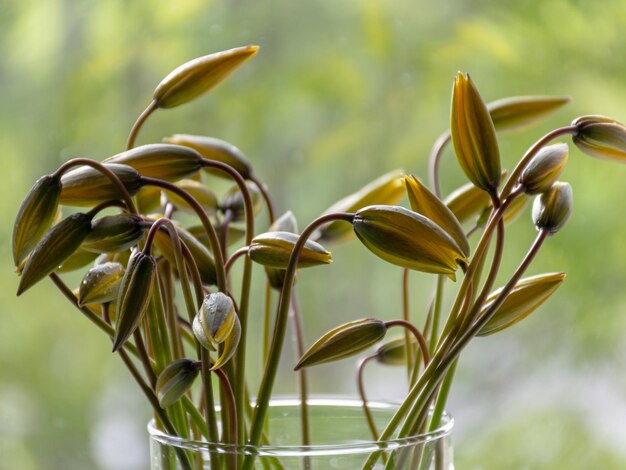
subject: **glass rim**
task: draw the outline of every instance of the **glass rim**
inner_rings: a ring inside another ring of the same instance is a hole
[[[384,441],[362,440],[345,441],[335,444],[291,445],[262,445],[255,446],[247,444],[239,445],[209,442],[202,440],[187,439],[176,436],[172,436],[156,428],[154,424],[154,418],[150,420],[147,427],[150,438],[162,444],[194,451],[203,451],[230,454],[266,456],[308,456],[351,453],[355,454],[368,453],[383,450],[395,450],[442,439],[450,434],[454,426],[454,418],[448,413],[444,411],[442,416],[444,422],[435,430],[406,437],[389,439]],[[333,406],[339,408],[362,408],[362,400],[351,397],[318,395],[307,400],[308,406]],[[270,401],[270,407],[292,407],[301,405],[300,399],[292,396],[280,396]],[[368,407],[375,410],[396,410],[401,404],[397,402],[368,401]],[[219,411],[219,405],[215,408]]]

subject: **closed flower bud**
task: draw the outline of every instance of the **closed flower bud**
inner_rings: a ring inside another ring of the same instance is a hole
[[[177,182],[176,185],[177,186],[185,191],[190,195],[204,208],[208,215],[215,216],[218,206],[217,196],[205,185],[197,181],[190,179],[184,179]],[[195,210],[183,199],[177,194],[170,191],[163,191],[167,198],[177,209],[196,214]]]
[[[62,188],[60,199],[60,204],[71,206],[91,206],[101,202],[123,197],[118,188],[107,175],[96,169],[89,166],[80,166],[64,174],[61,179]],[[129,165],[106,163],[105,166],[115,174],[120,180],[130,195],[137,193],[141,186],[141,175]]]
[[[580,117],[573,121],[571,124],[577,127],[578,131],[573,137],[574,142],[580,150],[593,157],[621,162],[626,162],[626,128],[623,124],[608,117],[591,115]]]
[[[460,223],[466,222],[476,215],[481,213],[491,205],[491,201],[489,195],[484,191],[476,186],[472,183],[467,183],[450,194],[444,201],[444,202],[455,216]]]
[[[385,174],[368,184],[358,191],[340,200],[327,209],[324,213],[341,212],[347,212],[352,213],[364,207],[372,205],[391,205],[396,204],[401,200],[404,195],[404,189],[402,181],[403,171],[398,169]],[[355,236],[349,225],[341,221],[336,221],[329,224],[319,231],[319,240],[324,243],[332,243],[348,241]]]
[[[92,267],[86,274],[81,282],[78,295],[78,301],[79,305],[110,302],[117,299],[119,289],[124,273],[124,268],[120,263],[114,262],[108,262]]]
[[[573,196],[571,187],[568,183],[556,182],[550,189],[535,198],[532,210],[532,219],[538,230],[544,230],[553,234],[563,227],[571,215],[573,204]]]
[[[249,257],[254,261],[265,266],[281,269],[286,269],[294,247],[299,237],[297,234],[286,232],[266,232],[255,237],[249,247],[248,252]],[[321,245],[311,240],[307,240],[301,253],[298,262],[298,267],[301,268],[332,263],[332,255]]]
[[[149,304],[155,277],[156,267],[156,262],[153,257],[140,251],[135,251],[131,257],[120,285],[117,300],[115,332],[113,340],[113,352],[117,351],[132,334],[138,326]]]
[[[172,405],[178,401],[189,389],[200,372],[201,362],[183,358],[170,363],[159,375],[155,389],[159,404],[164,408]]]
[[[378,362],[384,365],[396,366],[405,365],[407,360],[406,349],[406,342],[404,338],[399,338],[385,343],[378,348],[375,355]],[[410,343],[412,348],[416,348],[417,342],[413,337]]]
[[[227,295],[221,292],[217,292],[206,296],[197,315],[198,321],[201,331],[197,331],[194,327],[194,334],[197,338],[201,334],[203,337],[198,341],[202,344],[207,342],[214,347],[224,342],[231,333],[237,317],[232,299]]]
[[[153,96],[156,106],[160,108],[172,108],[192,100],[216,86],[225,79],[240,65],[255,54],[259,47],[255,45],[251,45],[232,49],[212,54],[194,59],[181,65],[168,74],[159,84],[155,90]]]
[[[467,257],[469,255],[470,247],[462,227],[459,222],[449,208],[418,179],[414,175],[404,176],[404,182],[409,200],[412,210],[426,217],[438,225],[451,236]]]
[[[391,263],[402,267],[425,272],[445,274],[453,280],[459,262],[465,262],[467,258],[454,240],[443,229],[426,217],[398,206],[371,206],[357,212],[353,221],[353,227],[357,236],[368,249],[381,258]]]
[[[139,212],[145,214],[153,211],[160,207],[161,197],[161,190],[159,187],[151,186],[146,186],[141,188],[135,196],[136,204]]]
[[[233,185],[224,195],[222,201],[220,204],[220,210],[224,213],[230,211],[232,215],[232,221],[237,222],[243,221],[245,217],[245,209],[243,196],[237,185]],[[256,185],[245,183],[252,200],[253,210],[254,216],[260,212],[262,204],[261,196]]]
[[[457,159],[462,169],[471,182],[475,185],[489,193],[495,193],[499,184],[501,174],[500,165],[500,157],[495,128],[489,113],[478,91],[469,76],[459,72],[454,83],[452,99],[451,124],[451,135]]]
[[[62,264],[54,271],[60,273],[64,273],[74,271],[83,267],[95,261],[98,256],[98,253],[92,252],[85,250],[81,247],[79,247],[69,257],[62,262]]]
[[[298,228],[296,219],[294,215],[291,211],[288,211],[275,220],[269,228],[268,231],[278,231],[294,233],[298,233]],[[277,290],[281,290],[284,284],[286,270],[268,267],[265,267],[267,278],[272,288]]]
[[[135,245],[142,237],[146,229],[149,225],[138,216],[129,214],[119,214],[117,215],[105,216],[97,219],[92,222],[92,231],[86,238],[81,247],[82,249],[98,253],[110,253],[123,251]]]
[[[190,177],[199,171],[202,167],[202,158],[195,150],[182,146],[167,144],[148,144],[131,149],[106,159],[105,163],[116,163],[130,166],[137,170],[142,176],[160,179],[171,182]]]
[[[22,272],[17,293],[19,295],[31,287],[40,280],[51,273],[68,258],[74,253],[91,230],[92,214],[76,213],[69,216],[46,232],[34,248],[27,260]]]
[[[227,338],[224,340],[222,351],[220,355],[217,359],[215,363],[211,366],[210,370],[215,370],[221,368],[225,364],[233,357],[237,350],[238,345],[241,337],[241,328],[239,318],[235,315],[235,320],[231,331]]]
[[[186,146],[194,149],[206,159],[225,163],[237,171],[244,179],[248,179],[252,173],[252,168],[249,162],[243,153],[235,146],[225,141],[212,137],[199,136],[182,134],[176,134],[163,140],[167,143]],[[220,177],[231,178],[226,173],[212,168],[205,168],[205,171]]]
[[[12,248],[15,266],[19,266],[52,224],[56,216],[61,189],[60,179],[53,175],[47,175],[40,178],[35,184],[21,204],[13,227]]]
[[[543,147],[527,165],[521,174],[519,182],[523,185],[526,193],[530,195],[538,194],[550,188],[554,182],[556,182],[568,160],[568,148],[567,144],[561,143]]]
[[[311,347],[300,359],[295,368],[295,370],[323,363],[334,361],[355,355],[366,349],[384,338],[387,330],[387,327],[383,321],[375,319],[363,319],[341,325],[333,329],[324,335],[314,343]]]
[[[495,127],[499,131],[503,131],[516,130],[530,126],[543,119],[570,101],[570,97],[530,96],[520,96],[501,99],[488,104],[487,107]]]
[[[477,336],[486,336],[495,333],[511,326],[528,316],[547,300],[561,285],[565,277],[565,273],[549,273],[525,278],[518,281],[513,289],[488,321],[479,332]],[[485,313],[491,306],[502,290],[498,289],[489,296],[481,310],[481,315]]]

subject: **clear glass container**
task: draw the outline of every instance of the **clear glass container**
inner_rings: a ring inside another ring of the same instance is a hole
[[[251,446],[236,446],[181,439],[165,434],[154,427],[153,421],[147,426],[150,436],[151,470],[175,470],[184,469],[177,457],[177,450],[184,449],[192,463],[192,469],[215,469],[211,464],[211,453],[223,460],[222,469],[231,470],[236,455],[240,462],[246,454],[255,454],[254,469],[278,470],[304,469],[309,470],[359,470],[373,452],[384,450],[373,469],[384,469],[390,454],[394,457],[392,469],[440,470],[454,470],[453,455],[450,436],[454,423],[452,416],[444,414],[439,428],[435,431],[406,438],[380,442],[374,441],[365,419],[361,401],[337,398],[317,398],[308,400],[312,445],[301,446],[299,399],[279,399],[271,401],[267,431],[271,445]],[[397,409],[397,404],[368,402],[377,427],[381,430]]]

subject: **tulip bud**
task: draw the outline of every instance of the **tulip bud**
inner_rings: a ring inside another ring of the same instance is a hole
[[[446,232],[450,235],[461,249],[464,255],[468,256],[470,249],[469,244],[462,227],[459,222],[449,208],[418,179],[414,175],[404,176],[404,182],[409,200],[412,210],[426,217],[441,227]]]
[[[69,216],[46,232],[34,248],[23,268],[17,293],[18,296],[43,278],[47,276],[73,254],[91,230],[92,214],[76,213]]]
[[[556,182],[550,189],[535,198],[532,210],[532,219],[538,230],[544,230],[553,234],[563,227],[571,215],[573,203],[573,196],[571,187],[568,183]]]
[[[490,319],[482,328],[477,336],[486,336],[495,333],[511,326],[520,321],[529,315],[548,299],[561,285],[565,277],[565,273],[553,273],[534,276],[522,279],[516,283],[516,285]],[[481,310],[480,315],[483,315],[491,306],[502,290],[498,289],[489,296]]]
[[[448,275],[451,279],[455,279],[455,272],[459,262],[465,262],[467,258],[454,240],[440,227],[426,217],[398,206],[370,206],[357,212],[353,221],[353,228],[357,236],[366,247],[376,255],[393,264],[414,270]]]
[[[399,338],[385,343],[378,348],[375,355],[378,362],[384,365],[396,366],[405,365],[407,360],[406,349],[406,342],[404,338]],[[417,342],[413,337],[410,343],[412,348],[416,348]]]
[[[98,253],[110,253],[123,251],[135,245],[142,237],[146,229],[149,225],[139,216],[128,214],[117,214],[119,215],[104,216],[93,221],[91,233],[87,236],[81,248],[90,251]]]
[[[248,251],[248,256],[254,261],[265,266],[281,269],[286,269],[293,250],[300,236],[289,232],[266,232],[255,237],[250,244]],[[322,264],[328,264],[332,262],[332,255],[321,245],[311,240],[307,240],[301,253],[298,262],[298,267],[301,268],[314,266]]]
[[[580,150],[593,157],[621,162],[626,162],[626,128],[623,124],[608,117],[591,115],[580,117],[573,121],[572,125],[576,126],[578,131],[573,137],[574,142]]]
[[[243,196],[238,185],[233,185],[224,195],[220,207],[221,211],[225,213],[230,210],[232,214],[232,221],[237,222],[243,221],[245,217],[245,208]],[[245,183],[252,200],[253,210],[253,216],[259,213],[262,205],[261,196],[256,185]]]
[[[138,326],[149,304],[155,277],[156,261],[152,256],[136,250],[131,257],[120,285],[117,301],[115,332],[113,340],[113,352],[117,351],[132,334]]]
[[[469,75],[459,72],[454,83],[452,99],[451,126],[451,135],[458,161],[462,169],[471,182],[475,185],[489,193],[495,193],[499,184],[501,174],[500,165],[500,157],[495,128],[489,113],[479,93]]]
[[[204,208],[208,215],[213,216],[216,214],[218,206],[217,198],[214,193],[203,184],[197,181],[189,179],[184,179],[177,182],[176,186],[185,191],[190,195]],[[173,192],[165,190],[163,191],[167,198],[177,209],[196,214],[195,210],[182,198],[177,194]]]
[[[122,198],[122,196],[116,184],[106,175],[100,171],[89,166],[80,166],[64,174],[61,179],[62,189],[59,202],[64,205],[73,206],[91,206],[105,201]],[[114,163],[103,164],[116,175],[131,196],[138,192],[141,186],[141,175],[130,166]]]
[[[189,389],[198,375],[202,363],[183,358],[170,363],[159,375],[156,385],[156,394],[160,405],[164,408],[172,405],[178,401]]]
[[[54,272],[60,273],[64,273],[73,271],[81,268],[93,262],[98,257],[97,253],[85,250],[81,247],[79,247],[66,259],[62,263]]]
[[[301,357],[294,370],[298,370],[305,367],[338,360],[357,354],[384,338],[387,330],[387,327],[383,321],[375,319],[363,319],[341,325],[328,332],[315,342],[307,352]]]
[[[298,233],[298,228],[296,219],[291,211],[288,211],[275,220],[269,228],[268,231],[280,231],[285,232]],[[271,287],[277,290],[281,290],[284,284],[285,277],[286,273],[286,269],[278,269],[269,267],[265,267],[266,274]]]
[[[161,194],[161,189],[158,187],[150,186],[146,186],[141,188],[139,192],[135,195],[136,203],[137,208],[139,212],[145,214],[155,210],[160,206]]]
[[[517,130],[534,124],[547,116],[570,101],[570,97],[528,96],[508,97],[487,104],[488,109],[496,130],[501,131]]]
[[[220,368],[232,358],[236,352],[240,340],[241,334],[241,330],[240,321],[236,315],[232,330],[224,342],[222,352],[216,361],[209,370],[215,370]]]
[[[225,141],[212,137],[199,136],[183,134],[176,134],[163,140],[167,143],[186,146],[194,149],[206,159],[225,163],[234,169],[245,179],[249,179],[252,173],[252,168],[249,162],[243,153],[235,146]],[[205,168],[206,172],[225,178],[230,178],[226,173],[212,168]]]
[[[172,108],[192,100],[216,86],[225,79],[240,65],[255,54],[259,47],[254,45],[250,45],[208,55],[194,59],[181,65],[168,74],[159,84],[152,95],[157,108]]]
[[[523,185],[526,194],[532,195],[541,193],[547,190],[556,182],[568,160],[568,148],[567,144],[562,143],[547,146],[542,148],[528,164],[521,174],[519,182]]]
[[[21,204],[13,227],[12,248],[15,266],[19,266],[52,224],[57,212],[61,186],[60,179],[53,175],[47,175],[40,178],[35,184]]]
[[[381,176],[368,184],[358,191],[340,200],[327,209],[324,214],[335,212],[347,212],[352,213],[364,207],[372,205],[388,205],[397,204],[404,195],[404,189],[402,181],[403,171],[398,169]],[[319,231],[319,240],[324,243],[331,243],[347,241],[353,238],[354,234],[348,225],[340,221],[336,221],[329,224]]]
[[[124,268],[120,263],[114,262],[108,262],[96,266],[90,269],[83,278],[79,287],[78,300],[79,305],[111,302],[117,299],[119,289],[124,273]]]
[[[206,296],[197,315],[199,325],[201,331],[197,331],[194,327],[194,334],[196,337],[201,336],[199,341],[202,345],[208,343],[215,348],[219,344],[225,341],[232,331],[237,317],[232,299],[227,295],[221,292],[217,292]]]
[[[114,163],[127,165],[136,169],[142,176],[160,179],[171,182],[190,177],[199,171],[202,167],[202,158],[195,150],[182,146],[166,144],[148,144],[131,149],[106,159],[105,163]]]
[[[491,205],[491,200],[488,194],[484,191],[476,186],[472,183],[468,183],[452,192],[444,201],[444,202],[455,216],[460,223],[464,223],[474,216],[481,213]]]

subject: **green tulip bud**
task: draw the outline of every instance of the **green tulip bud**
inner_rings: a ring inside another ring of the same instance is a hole
[[[57,212],[59,199],[62,187],[59,178],[53,175],[47,175],[40,178],[35,184],[21,204],[13,228],[12,249],[15,266],[19,267],[40,239],[53,223]]]
[[[115,332],[113,340],[113,352],[117,351],[132,334],[138,326],[149,304],[155,278],[156,262],[152,256],[141,251],[135,251],[131,257],[120,285],[117,300]]]
[[[301,357],[294,370],[298,370],[305,367],[338,360],[355,355],[366,349],[384,338],[387,330],[385,322],[375,319],[363,319],[344,324],[337,327],[328,332],[315,342],[307,352]]]
[[[221,368],[225,364],[233,357],[236,352],[240,340],[241,334],[241,330],[240,321],[236,315],[232,330],[224,342],[222,352],[216,361],[209,370],[215,370]]]
[[[394,366],[405,365],[407,360],[406,349],[406,342],[404,338],[397,338],[381,345],[377,350],[375,354],[376,359],[380,364]],[[413,337],[410,342],[412,348],[416,348],[417,342]]]
[[[265,266],[281,269],[286,269],[288,265],[291,254],[300,236],[289,232],[266,232],[255,237],[249,247],[248,252],[248,256],[254,261]],[[328,264],[332,262],[332,255],[321,245],[311,240],[307,240],[301,253],[298,262],[298,267],[301,268],[314,266],[322,264]]]
[[[92,252],[85,250],[81,247],[79,247],[66,259],[62,263],[54,272],[60,273],[64,273],[74,271],[83,267],[95,261],[98,257],[98,253]]]
[[[108,262],[92,267],[86,274],[80,284],[78,295],[78,302],[80,306],[87,304],[91,304],[111,302],[117,299],[119,289],[124,273],[124,268],[120,263],[114,262]]]
[[[237,222],[243,221],[245,217],[245,208],[243,196],[238,185],[233,185],[224,195],[220,207],[221,211],[225,213],[230,210],[232,214],[232,221]],[[262,205],[261,195],[256,185],[247,183],[246,186],[252,200],[253,210],[254,215],[256,215],[260,212]]]
[[[200,371],[201,363],[198,361],[194,361],[183,358],[170,363],[159,375],[155,389],[159,404],[164,408],[174,404],[189,390]]]
[[[92,214],[76,213],[66,218],[58,224],[49,229],[39,241],[28,258],[23,268],[17,293],[18,296],[55,270],[76,251],[91,230]]]
[[[177,182],[176,186],[190,194],[205,210],[210,216],[214,216],[217,212],[218,204],[217,198],[215,194],[203,184],[197,181],[189,179],[184,179]],[[196,214],[195,210],[182,198],[177,194],[167,190],[163,191],[167,198],[177,209]]]
[[[225,341],[232,331],[237,317],[232,299],[227,295],[221,292],[217,292],[206,296],[197,315],[200,330],[194,329],[194,334],[201,344],[209,343],[213,348]]]
[[[255,55],[259,47],[254,45],[250,45],[208,55],[194,59],[181,65],[168,74],[159,84],[155,90],[153,96],[155,104],[158,108],[172,108],[192,100],[213,88],[228,77],[236,68],[248,59]]]
[[[573,121],[572,125],[577,127],[578,132],[573,136],[573,140],[577,147],[585,153],[593,157],[621,162],[626,162],[626,127],[621,123],[608,117],[591,115],[580,117]]]
[[[556,182],[551,188],[535,198],[532,210],[532,219],[538,230],[545,230],[551,234],[555,233],[563,227],[571,215],[573,204],[573,196],[571,187],[568,183]]]
[[[106,253],[121,252],[135,245],[143,236],[146,229],[149,225],[139,216],[128,214],[117,214],[119,215],[104,216],[93,221],[91,233],[87,237],[81,247],[82,249],[98,253]]]
[[[476,87],[468,75],[459,72],[454,83],[452,99],[451,125],[450,127],[452,140],[459,164],[466,175],[473,184],[489,193],[496,193],[499,184],[501,175],[500,162],[500,157],[495,128],[489,113]]]
[[[546,117],[570,101],[570,97],[528,96],[519,96],[501,99],[490,103],[487,106],[496,130],[501,131],[518,130],[532,125]]]
[[[567,144],[562,143],[547,146],[542,148],[528,164],[520,175],[520,184],[524,186],[525,193],[531,195],[542,193],[547,190],[556,182],[568,160],[568,148]]]
[[[453,279],[459,262],[466,262],[467,258],[454,240],[443,229],[426,217],[398,206],[370,206],[357,212],[353,221],[353,228],[357,236],[366,247],[376,255],[389,262],[405,268],[426,272],[444,274]]]
[[[525,318],[533,312],[549,298],[561,285],[565,277],[565,273],[549,273],[530,277],[522,279],[516,283],[516,285],[490,319],[482,328],[477,336],[486,336],[495,333],[511,326]],[[483,315],[491,306],[500,293],[502,289],[498,289],[489,296],[481,310],[480,315]]]
[[[298,228],[296,219],[294,215],[291,211],[287,211],[273,222],[267,231],[275,231],[290,232],[296,234],[298,233]],[[265,267],[266,274],[271,287],[277,290],[281,290],[284,284],[286,270],[268,267]]]

